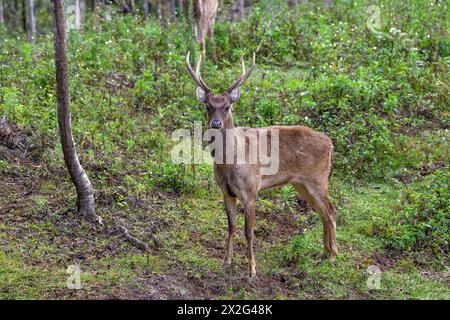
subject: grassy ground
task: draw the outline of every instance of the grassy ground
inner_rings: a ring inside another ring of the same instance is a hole
[[[0,299],[34,298],[202,298],[349,299],[437,299],[444,299],[450,296],[448,264],[422,251],[418,253],[389,249],[377,234],[386,216],[400,214],[396,209],[399,196],[406,187],[403,183],[366,184],[346,182],[345,178],[335,177],[332,186],[333,200],[339,209],[337,234],[340,252],[336,261],[332,262],[323,259],[321,239],[322,234],[320,218],[302,202],[294,200],[278,191],[264,192],[258,201],[256,255],[259,274],[257,280],[249,283],[246,273],[245,242],[242,213],[238,218],[234,269],[228,274],[221,267],[226,231],[226,216],[223,211],[220,194],[215,187],[206,194],[199,196],[155,192],[144,198],[124,194],[111,197],[98,195],[98,211],[106,220],[106,228],[96,227],[79,220],[74,211],[74,194],[67,180],[43,179],[34,175],[40,164],[26,162],[3,166],[1,183],[0,282]],[[161,238],[162,246],[146,254],[137,249],[125,240],[114,226],[113,220],[124,222],[135,235],[147,240],[146,231],[152,230]],[[67,268],[70,264],[82,267],[81,290],[67,289]],[[372,273],[367,268],[372,265],[381,269],[381,283],[378,289],[369,289],[367,282]]]

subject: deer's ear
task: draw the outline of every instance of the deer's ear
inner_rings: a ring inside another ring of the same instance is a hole
[[[196,95],[198,100],[202,103],[206,103],[206,93],[204,89],[200,87],[197,87],[196,90]]]
[[[230,97],[233,104],[234,103],[238,101],[241,93],[240,90],[239,86],[238,88],[233,89],[230,93]]]

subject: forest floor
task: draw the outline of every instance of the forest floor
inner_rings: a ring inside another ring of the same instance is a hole
[[[75,195],[63,168],[42,175],[42,164],[26,146],[26,135],[10,133],[9,145],[4,138],[0,146],[0,159],[4,160],[0,171],[0,299],[263,299],[450,299],[450,276],[447,267],[425,252],[404,252],[387,248],[377,234],[378,222],[387,214],[396,214],[396,205],[404,183],[350,183],[339,177],[334,177],[331,188],[332,199],[338,208],[337,238],[340,254],[334,262],[323,259],[322,248],[322,230],[319,216],[298,199],[287,203],[278,200],[270,193],[263,193],[258,200],[255,247],[258,276],[253,282],[247,279],[246,243],[243,231],[244,220],[240,209],[233,270],[225,272],[222,265],[227,224],[220,193],[214,188],[208,193],[201,196],[168,193],[157,190],[141,197],[129,194],[125,189],[117,187],[115,192],[105,192],[103,187],[96,193],[97,209],[106,224],[102,227],[80,220],[75,211]],[[126,226],[133,235],[149,243],[151,250],[145,254],[128,242],[117,227],[119,223]],[[81,270],[81,289],[69,289],[67,283],[71,276],[67,271],[70,265],[80,266]],[[380,286],[372,289],[368,286],[376,276],[368,266],[380,271]],[[162,242],[160,246],[153,245],[148,232],[156,233]],[[103,182],[113,190],[115,181]]]

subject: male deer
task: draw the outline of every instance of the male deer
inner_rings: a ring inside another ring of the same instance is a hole
[[[242,58],[242,74],[237,80],[226,92],[220,95],[215,95],[205,83],[200,74],[201,56],[199,57],[195,72],[191,67],[188,54],[186,58],[187,70],[197,84],[196,94],[199,101],[206,106],[207,113],[208,127],[219,130],[224,136],[235,134],[239,129],[247,134],[257,134],[268,130],[277,131],[278,135],[279,149],[278,170],[276,174],[266,175],[262,173],[263,164],[258,160],[255,164],[219,163],[215,160],[214,166],[215,178],[223,194],[224,204],[228,219],[228,237],[226,243],[225,267],[230,267],[232,262],[233,248],[233,238],[236,228],[236,198],[240,201],[244,208],[245,220],[245,233],[248,244],[249,273],[252,279],[256,274],[256,267],[253,249],[255,210],[255,205],[257,194],[260,190],[292,184],[296,190],[320,215],[323,225],[323,236],[324,248],[330,259],[334,259],[338,252],[336,242],[336,211],[329,199],[328,184],[331,175],[333,148],[332,142],[326,135],[303,126],[277,126],[262,128],[244,128],[234,127],[232,113],[232,105],[237,102],[240,96],[240,87],[248,79],[255,67],[256,56],[253,54],[253,63],[250,69],[246,73],[244,62]],[[249,149],[249,139],[245,139],[245,148]],[[230,142],[224,137],[225,144]],[[269,144],[274,142],[270,139]]]
[[[201,48],[202,56],[205,57],[206,51],[206,47],[205,40],[207,35],[211,41],[213,41],[214,27],[218,5],[218,0],[194,0],[193,6],[194,14],[194,23],[195,21],[194,30],[195,34],[196,42],[200,44]]]

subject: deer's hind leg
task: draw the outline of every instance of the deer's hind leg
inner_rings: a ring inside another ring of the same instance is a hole
[[[254,231],[255,217],[256,201],[256,197],[257,191],[251,190],[244,192],[241,189],[241,193],[238,196],[240,201],[244,208],[245,226],[245,234],[247,242],[247,251],[248,261],[249,275],[252,280],[256,275],[256,265],[253,246],[254,242]]]
[[[300,183],[295,183],[294,187],[313,209],[318,212],[321,218],[323,226],[323,238],[324,248],[330,259],[334,259],[338,253],[336,239],[336,211],[329,199],[327,181],[326,183],[314,182],[304,182]]]

